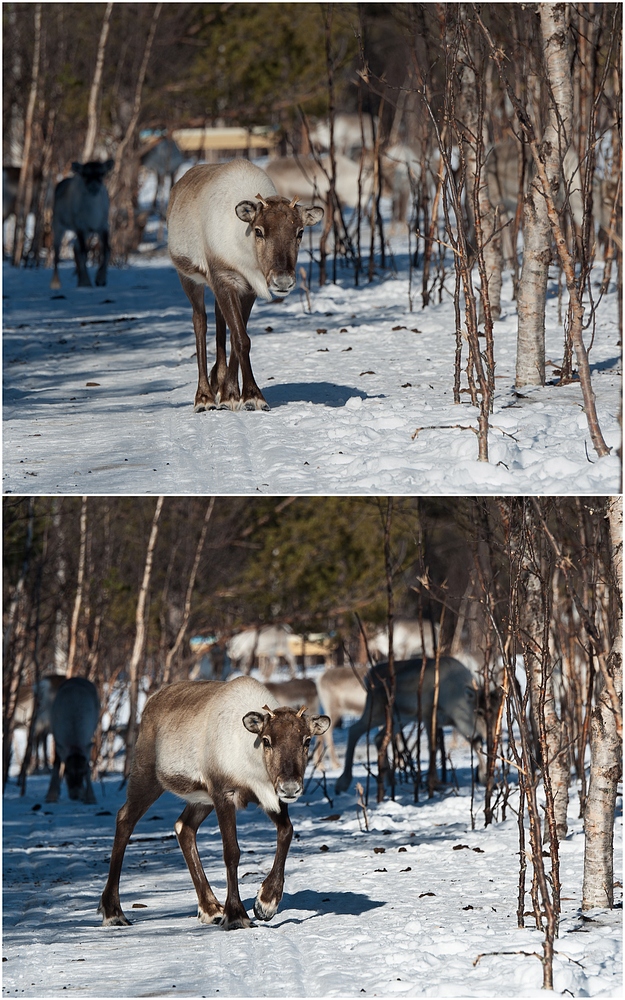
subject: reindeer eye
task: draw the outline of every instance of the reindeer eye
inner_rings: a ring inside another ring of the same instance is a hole
[[[311,741],[311,737],[306,737],[304,740],[304,748],[307,749],[310,745]]]
[[[299,241],[302,239],[304,231],[303,229],[302,229],[297,232],[297,240]]]
[[[264,235],[263,230],[256,226],[255,230],[255,234],[257,238],[264,239]]]
[[[263,737],[263,744],[265,748],[270,749],[271,749],[271,740],[267,737]]]

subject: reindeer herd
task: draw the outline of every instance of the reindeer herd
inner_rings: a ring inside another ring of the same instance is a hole
[[[331,731],[346,715],[359,716],[349,730],[343,770],[335,783],[335,794],[346,792],[350,786],[356,745],[364,734],[378,730],[378,745],[383,734],[390,677],[387,660],[369,667],[327,667],[315,682],[307,677],[263,683],[246,674],[226,680],[189,680],[166,685],[149,697],[144,707],[129,775],[126,801],[118,813],[108,879],[98,906],[104,926],[129,924],[120,905],[119,885],[124,854],[135,825],[165,790],[186,802],[174,830],[197,892],[199,921],[231,929],[253,926],[241,902],[237,876],[240,853],[236,828],[236,811],[252,803],[259,805],[276,826],[277,844],[273,866],[259,889],[253,909],[257,920],[271,920],[282,898],[285,862],[293,832],[287,806],[301,797],[309,759],[323,769],[326,750],[333,769],[339,766]],[[478,757],[478,779],[484,781],[487,695],[470,670],[453,657],[428,658],[427,651],[395,663],[394,734],[422,722],[428,736],[429,753],[435,755],[443,725],[453,726],[467,739]],[[63,772],[70,799],[96,803],[90,775],[91,747],[102,709],[94,683],[82,677],[65,678],[52,675],[41,678],[35,690],[30,692],[31,740],[52,733],[56,752],[46,803],[58,801]],[[216,899],[200,861],[196,839],[198,828],[213,810],[217,816],[227,876],[227,893],[224,905]],[[432,726],[437,687],[436,725]],[[315,737],[319,741],[313,756],[311,745]]]

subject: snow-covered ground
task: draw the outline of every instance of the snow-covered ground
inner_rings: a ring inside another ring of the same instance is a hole
[[[619,491],[619,460],[614,452],[599,461],[591,445],[579,384],[514,391],[516,313],[510,276],[504,282],[503,318],[495,324],[496,396],[490,439],[490,464],[477,462],[476,412],[463,393],[463,404],[453,404],[454,312],[451,294],[422,311],[419,271],[413,277],[413,312],[409,311],[408,255],[405,236],[391,239],[396,269],[354,289],[351,271],[339,269],[339,284],[312,285],[310,313],[301,289],[282,303],[257,302],[251,315],[252,364],[272,412],[192,412],[197,373],[190,307],[164,250],[136,255],[126,269],[111,269],[106,289],[77,289],[70,261],[61,266],[62,292],[50,292],[50,270],[16,270],[4,264],[4,492],[9,493],[322,493],[613,493]],[[618,447],[621,371],[616,294],[613,289],[600,304],[590,358],[599,419],[608,446]],[[547,359],[549,380],[562,357],[555,272],[548,302]],[[209,295],[209,364],[215,353]],[[453,292],[451,270],[446,283]]]
[[[482,795],[477,790],[473,809],[477,828],[471,829],[470,762],[466,748],[447,736],[459,785],[415,804],[407,786],[402,786],[396,800],[368,806],[368,833],[357,816],[355,789],[328,802],[315,774],[301,800],[290,808],[296,832],[287,862],[284,900],[272,922],[230,933],[197,922],[195,892],[172,828],[183,806],[171,795],[162,796],[139,824],[127,851],[121,883],[121,903],[133,924],[130,928],[102,928],[96,909],[107,874],[117,809],[125,799],[115,775],[96,785],[97,806],[69,802],[65,788],[57,805],[45,804],[46,776],[30,777],[23,799],[11,783],[4,798],[3,947],[3,995],[39,997],[144,997],[151,996],[236,997],[535,997],[541,993],[542,973],[539,959],[527,953],[542,954],[542,938],[528,915],[526,929],[517,929],[518,838],[515,814],[483,830]],[[580,912],[584,840],[575,789],[571,790],[568,839],[561,844],[562,918],[554,965],[554,993],[580,997],[622,997],[621,910]],[[275,852],[274,827],[261,811],[252,807],[238,814],[241,896],[248,911]],[[210,816],[197,837],[203,862],[218,897],[225,896],[225,874],[216,822]],[[621,871],[622,818],[619,811],[615,833],[617,873]],[[327,784],[331,794],[337,773],[333,771]],[[337,742],[342,753],[345,735],[339,730]],[[363,781],[362,765],[355,776]]]

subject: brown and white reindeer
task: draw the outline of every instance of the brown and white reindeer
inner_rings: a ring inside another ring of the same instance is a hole
[[[240,854],[236,830],[236,811],[251,802],[258,803],[277,827],[277,847],[273,866],[257,894],[253,912],[259,920],[270,920],[277,910],[283,891],[285,862],[293,832],[287,806],[301,796],[311,738],[326,731],[330,720],[324,716],[305,717],[303,706],[299,711],[279,705],[266,688],[252,677],[240,677],[230,681],[181,682],[162,689],[148,700],[144,709],[128,785],[127,801],[118,813],[108,880],[99,905],[104,925],[125,925],[129,923],[120,906],[119,881],[125,849],[136,823],[165,790],[175,793],[187,803],[174,828],[198,896],[198,917],[203,924],[217,923],[227,930],[252,926],[239,895],[237,872]],[[207,880],[197,850],[196,831],[214,808],[221,833],[227,877],[227,896],[224,906],[217,900]]]
[[[246,323],[257,296],[269,301],[274,296],[282,300],[295,288],[297,254],[305,227],[315,225],[323,215],[322,207],[300,207],[297,201],[279,197],[272,182],[262,170],[245,159],[237,159],[221,165],[198,165],[190,169],[172,188],[167,215],[169,252],[185,292],[192,306],[199,378],[194,410],[223,409],[269,410],[268,405],[255,381],[250,362],[250,341]],[[207,366],[206,332],[207,324],[203,291],[207,284],[215,296],[216,359],[209,378]],[[231,347],[229,363],[226,359],[226,327],[230,330]],[[239,365],[242,377],[241,391],[238,380]]]

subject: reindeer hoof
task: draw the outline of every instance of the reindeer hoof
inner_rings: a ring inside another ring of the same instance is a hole
[[[102,926],[131,926],[131,922],[126,918],[124,914],[120,912],[109,917],[103,916]],[[97,912],[102,913],[102,908],[99,908]]]
[[[272,919],[276,912],[279,904],[275,902],[265,904],[257,897],[254,904],[254,914],[259,920],[268,921]]]
[[[201,412],[207,410],[215,410],[217,407],[215,401],[206,401],[200,400],[195,402],[194,407],[194,413]]]
[[[220,925],[223,919],[223,910],[208,911],[208,912],[198,908],[198,912],[197,915],[200,922],[207,925]]]
[[[246,916],[236,917],[230,920],[224,915],[220,921],[220,926],[227,931],[239,929],[251,928],[257,926]]]
[[[249,399],[243,404],[243,408],[248,411],[268,411],[271,409],[264,399]]]

